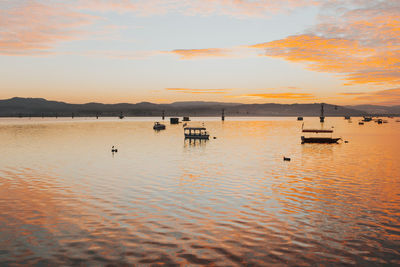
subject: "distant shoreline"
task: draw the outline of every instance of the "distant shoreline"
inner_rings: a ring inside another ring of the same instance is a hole
[[[295,118],[299,117],[308,118],[319,118],[319,116],[313,115],[306,116],[296,115],[231,115],[226,115],[225,118],[232,118],[249,117],[247,118],[256,117],[278,117],[276,118],[283,117],[288,117]],[[96,116],[83,116],[77,115],[73,117],[71,116],[0,116],[0,118],[22,118],[20,119],[27,118],[73,118],[96,118]],[[366,114],[362,115],[355,115],[349,117],[361,117],[365,116],[380,117],[400,117],[400,114]],[[122,120],[126,118],[158,118],[162,119],[162,116],[124,116]],[[190,116],[190,118],[221,118],[221,115],[205,115],[203,116]],[[165,116],[165,120],[169,120],[169,118],[182,118],[185,116]],[[119,116],[100,116],[97,118],[115,118],[119,119]],[[341,115],[324,116],[327,118],[332,117],[336,118],[341,117],[346,117]]]
[[[185,116],[194,117],[216,117],[221,116],[223,111],[226,117],[294,117],[298,116],[307,117],[318,117],[321,113],[321,103],[295,104],[278,104],[274,103],[256,104],[250,104],[196,101],[182,102],[177,102],[169,104],[157,104],[146,102],[131,104],[127,103],[113,104],[90,103],[84,104],[71,104],[63,102],[51,101],[40,98],[15,98],[0,100],[0,117],[97,117],[117,117],[121,116],[128,117],[163,117],[181,117]],[[324,103],[324,116],[330,117],[355,116],[373,115],[378,116],[398,116],[400,113],[400,106],[392,106],[392,107],[368,105],[360,106],[342,106]]]

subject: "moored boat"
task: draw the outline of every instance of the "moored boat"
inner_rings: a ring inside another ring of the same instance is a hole
[[[170,118],[170,124],[179,124],[179,118]]]
[[[368,116],[364,116],[363,119],[364,122],[368,122],[372,120],[372,117]]]
[[[166,126],[165,125],[158,122],[155,122],[153,128],[155,130],[162,130],[166,129]]]
[[[322,143],[329,144],[338,143],[338,141],[342,138],[332,137],[333,131],[333,129],[302,129],[303,134],[304,133],[313,133],[316,135],[310,136],[304,136],[306,135],[301,136],[301,142],[302,144],[309,143]],[[327,134],[331,134],[328,137]],[[318,134],[322,134],[322,136],[320,135]]]
[[[341,138],[325,137],[309,137],[301,136],[301,142],[302,144],[307,143],[325,143],[327,144],[338,143],[339,140],[341,140]]]
[[[185,127],[184,130],[184,135],[186,139],[204,139],[208,140],[209,138],[209,134],[204,127]]]

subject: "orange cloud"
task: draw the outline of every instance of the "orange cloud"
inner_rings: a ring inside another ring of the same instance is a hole
[[[231,51],[230,49],[212,48],[208,48],[204,49],[181,49],[173,50],[166,53],[170,53],[175,54],[180,56],[180,59],[186,60],[189,59],[199,58],[220,57],[227,57],[231,55],[230,53]]]
[[[376,1],[366,2],[348,1],[344,7],[338,2],[334,5],[326,5],[321,17],[322,21],[308,33],[292,36],[279,40],[249,46],[261,50],[265,56],[280,57],[292,62],[304,63],[311,69],[317,71],[339,73],[347,80],[347,84],[400,84],[400,1]],[[354,6],[350,11],[347,6]],[[331,4],[335,1],[327,1]]]
[[[349,96],[360,95],[364,95],[368,93],[365,92],[341,92],[343,93],[339,93],[339,95]]]
[[[181,93],[198,94],[225,94],[232,90],[233,89],[199,89],[181,88],[166,88],[166,90],[171,91],[179,92]]]
[[[30,0],[1,0],[0,5],[0,55],[41,55],[54,53],[53,49],[58,42],[77,39],[84,34],[94,34],[82,28],[100,18],[88,14],[87,12],[99,14],[109,12],[125,13],[129,12],[139,15],[151,15],[175,12],[187,15],[199,14],[204,15],[218,14],[243,17],[250,16],[264,16],[272,12],[277,12],[317,4],[317,0],[283,0],[278,2],[274,0],[197,0],[189,1],[167,0],[67,0],[50,1]],[[222,57],[230,52],[225,49],[218,49],[208,50],[198,49],[192,51],[176,50],[175,53],[180,54],[182,59],[212,56]]]
[[[0,25],[2,26],[0,30],[0,54],[7,55],[47,54],[51,53],[50,50],[56,42],[74,39],[84,32],[78,28],[93,22],[94,16],[87,15],[73,11],[61,3],[55,4],[44,4],[40,2],[32,0],[30,1],[3,1],[0,5]]]
[[[310,100],[315,99],[315,96],[313,94],[305,93],[261,93],[257,94],[247,94],[239,96],[240,97],[252,97],[270,99],[293,99]]]

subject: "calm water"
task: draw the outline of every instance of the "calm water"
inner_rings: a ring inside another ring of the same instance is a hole
[[[204,126],[217,138],[201,143],[184,141],[182,125],[168,125],[166,131],[156,132],[152,129],[154,119],[43,119],[0,119],[0,265],[91,265],[98,266],[111,264],[159,265],[215,265],[219,266],[264,265],[400,265],[400,124],[389,118],[389,123],[380,125],[370,121],[361,127],[355,117],[352,124],[341,118],[327,118],[326,127],[334,125],[337,134],[350,142],[334,145],[300,144],[301,123],[292,118],[229,118],[223,123],[217,118],[198,118],[188,124],[192,126]],[[318,118],[305,118],[305,126],[319,126]],[[113,155],[110,150],[115,144],[120,151]],[[291,162],[283,162],[283,155],[291,157]]]

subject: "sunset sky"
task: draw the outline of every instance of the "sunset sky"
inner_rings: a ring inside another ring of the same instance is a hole
[[[324,102],[343,105],[367,104],[400,105],[400,0],[394,0],[109,0],[0,0],[0,99],[15,97],[38,97],[75,103],[98,102],[110,103],[125,102],[134,103],[144,101],[159,103],[168,103],[176,101],[195,100],[252,103],[303,103]]]

